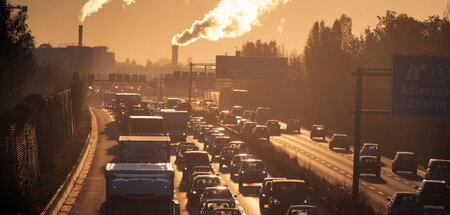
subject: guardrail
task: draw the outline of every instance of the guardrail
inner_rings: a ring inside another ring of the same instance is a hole
[[[75,181],[78,177],[86,160],[88,154],[91,149],[92,144],[91,140],[93,127],[97,125],[96,119],[91,109],[89,109],[90,113],[91,125],[91,130],[88,135],[86,139],[85,144],[76,163],[73,167],[71,171],[67,176],[64,182],[58,189],[52,198],[48,203],[45,208],[41,213],[41,215],[56,215],[60,210],[64,204],[65,201],[69,195],[75,183]]]

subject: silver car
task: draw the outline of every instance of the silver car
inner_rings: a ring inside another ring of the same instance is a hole
[[[422,201],[420,197],[417,193],[397,192],[392,196],[394,197],[386,199],[389,201],[388,206],[388,215],[397,215],[404,214],[419,215],[423,215],[424,213],[424,206]]]

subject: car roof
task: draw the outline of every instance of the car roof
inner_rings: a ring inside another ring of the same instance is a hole
[[[263,125],[256,125],[256,128],[262,128],[260,127],[264,128],[267,128],[267,126]]]
[[[376,143],[364,143],[364,145],[374,145],[378,146],[378,144]]]
[[[245,120],[245,124],[256,124],[256,122],[251,121],[247,120],[246,122]]]
[[[266,178],[262,181],[269,181],[278,180],[285,179],[287,178],[278,177],[275,177],[271,178]]]
[[[436,183],[445,184],[447,183],[443,180],[428,180],[426,179],[421,182],[423,183]]]
[[[417,196],[418,194],[414,192],[395,192],[394,195],[406,195]]]
[[[229,187],[225,186],[218,186],[216,187],[208,187],[204,189],[206,190],[229,190]]]
[[[242,154],[238,154],[234,155],[234,157],[238,157],[251,156],[253,157],[253,155],[245,153],[240,153]]]
[[[212,212],[223,211],[230,211],[231,212],[236,211],[240,212],[241,211],[237,208],[217,208]]]
[[[306,184],[307,183],[303,180],[295,179],[276,179],[274,180],[273,181],[273,182],[284,183],[302,183]]]
[[[288,208],[302,209],[303,208],[307,209],[305,208],[318,208],[316,206],[310,205],[292,205]]]
[[[368,158],[373,159],[377,159],[377,156],[372,156],[366,155],[364,156],[360,156],[360,159],[370,159]]]
[[[324,125],[319,124],[315,124],[312,126],[319,127],[324,127]]]
[[[190,151],[186,152],[186,154],[207,154],[207,152],[205,151]]]
[[[258,159],[251,158],[244,160],[244,162],[262,162],[262,160]]]
[[[347,134],[333,134],[334,136],[347,137]]]
[[[195,177],[198,178],[215,178],[219,179],[219,177],[215,175],[211,175],[213,174],[209,175],[199,175]]]
[[[414,152],[398,151],[400,152],[397,152],[398,155],[414,155]]]
[[[238,144],[246,143],[242,141],[238,141],[234,140],[234,141],[229,142],[232,143],[240,143]]]
[[[430,159],[430,162],[450,162],[450,160],[440,159]]]

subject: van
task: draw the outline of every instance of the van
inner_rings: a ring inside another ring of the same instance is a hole
[[[257,124],[261,125],[265,125],[265,124],[271,117],[271,108],[265,107],[258,107],[256,111],[256,113],[255,120]]]

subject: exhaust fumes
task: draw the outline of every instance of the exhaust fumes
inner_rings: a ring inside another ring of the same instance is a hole
[[[214,9],[205,14],[203,20],[198,20],[193,23],[190,29],[188,29],[179,34],[175,35],[172,39],[172,44],[175,45],[185,46],[196,41],[201,38],[209,40],[216,41],[222,38],[232,38],[240,36],[251,31],[252,27],[259,24],[259,17],[263,14],[272,10],[281,4],[287,3],[290,0],[222,0]]]
[[[110,0],[90,0],[86,2],[82,8],[81,13],[79,18],[80,22],[80,23],[84,23],[84,21],[87,17],[92,15],[94,13],[98,12],[103,6],[103,5],[108,3],[112,1]],[[135,0],[122,0],[125,4],[121,7],[124,7],[132,4],[135,3]]]

